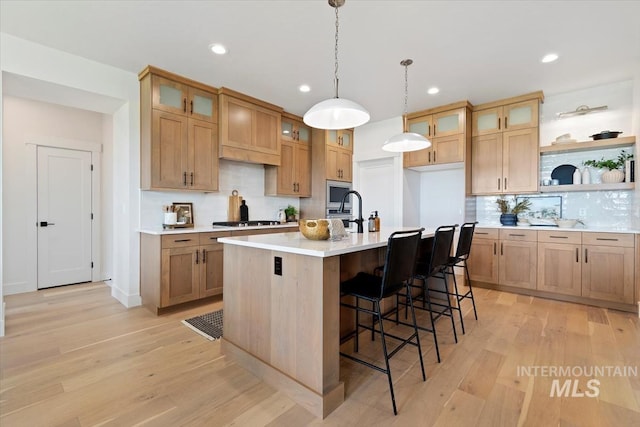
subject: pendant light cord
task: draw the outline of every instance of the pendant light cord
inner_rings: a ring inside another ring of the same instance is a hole
[[[339,29],[339,22],[338,11],[339,7],[337,5],[335,8],[335,40],[334,59],[335,63],[334,74],[335,98],[339,98],[338,93],[338,87],[339,83],[338,76],[338,51]]]

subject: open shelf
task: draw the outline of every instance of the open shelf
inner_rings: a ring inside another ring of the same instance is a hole
[[[543,193],[573,192],[580,191],[601,191],[624,190],[633,190],[635,187],[635,182],[621,182],[623,183],[597,184],[557,185],[551,186],[540,186],[540,192]]]
[[[540,147],[540,154],[569,152],[584,151],[598,149],[625,147],[635,144],[636,140],[636,136],[629,136],[627,137],[613,138],[594,141],[588,141],[564,144],[558,144]]]

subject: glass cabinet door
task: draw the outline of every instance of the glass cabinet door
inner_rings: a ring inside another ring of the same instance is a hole
[[[302,124],[298,124],[297,129],[297,140],[299,141],[308,143],[310,140],[310,134],[311,136],[310,128]]]
[[[193,88],[190,88],[189,95],[188,115],[192,116],[199,119],[213,122],[217,122],[217,95]]]
[[[504,115],[505,117],[504,130],[514,130],[538,126],[538,107],[539,103],[537,99],[528,101],[507,105],[504,108]]]
[[[172,81],[158,76],[152,76],[153,108],[164,111],[176,113],[184,115],[186,113],[187,89],[184,85]]]
[[[352,148],[352,132],[349,130],[343,130],[339,132],[339,144],[344,148],[351,150]]]
[[[414,118],[407,121],[407,131],[428,137],[433,136],[431,135],[432,115]]]
[[[293,122],[286,119],[282,119],[281,122],[281,136],[283,139],[290,140],[295,140],[294,126]]]
[[[494,133],[502,131],[502,114],[503,110],[502,107],[493,108],[472,112],[472,135],[475,136]]]
[[[446,136],[458,134],[464,132],[464,119],[465,109],[456,109],[458,110],[449,111],[436,114],[433,117],[433,136],[439,137],[442,136]]]

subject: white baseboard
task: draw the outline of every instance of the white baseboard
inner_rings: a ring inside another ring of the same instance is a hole
[[[129,295],[123,292],[117,287],[115,283],[111,282],[111,295],[123,305],[128,308],[134,307],[142,305],[141,296],[139,295]]]
[[[6,283],[6,281],[3,285],[3,296],[37,291],[37,287],[35,287],[27,282],[22,282]]]

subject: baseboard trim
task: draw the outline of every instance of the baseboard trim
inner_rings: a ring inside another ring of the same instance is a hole
[[[34,286],[28,282],[17,282],[13,283],[4,283],[3,285],[2,292],[4,296],[24,293],[37,291],[37,287]]]
[[[130,308],[142,305],[142,300],[140,295],[129,295],[121,291],[112,280],[111,285],[111,296],[118,300],[121,304],[127,308]]]

